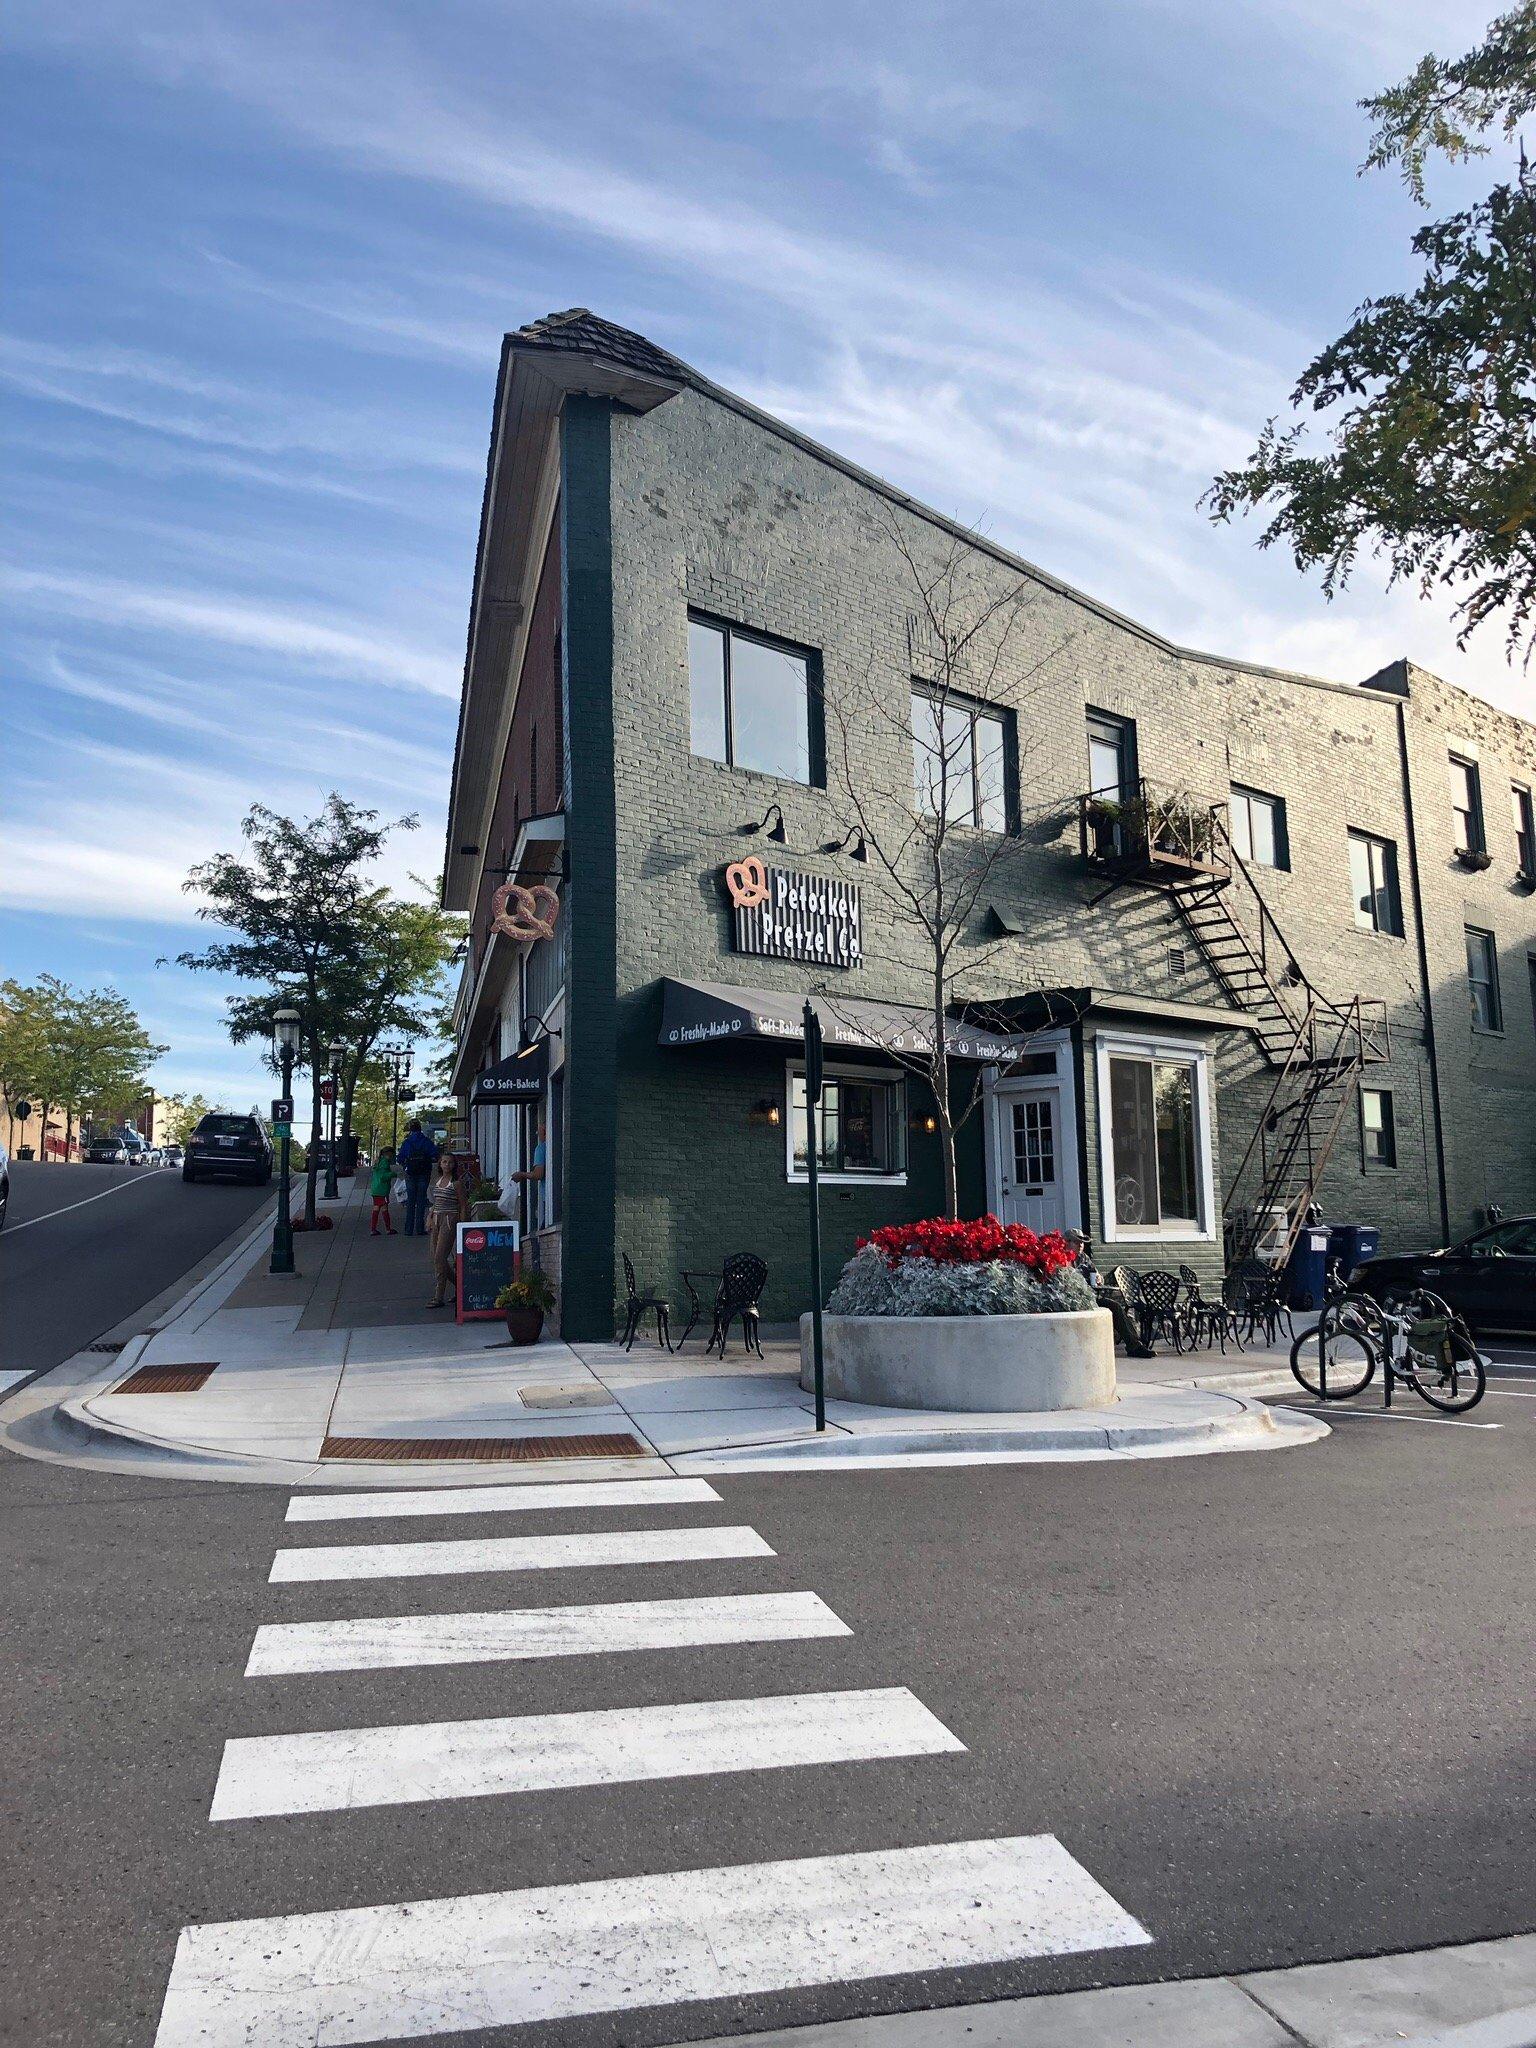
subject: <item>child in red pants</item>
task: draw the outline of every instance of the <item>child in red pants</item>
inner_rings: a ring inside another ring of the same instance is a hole
[[[371,1173],[370,1188],[372,1203],[370,1234],[379,1236],[381,1220],[386,1234],[393,1235],[395,1231],[389,1210],[390,1191],[393,1178],[393,1153],[387,1146],[379,1153]]]

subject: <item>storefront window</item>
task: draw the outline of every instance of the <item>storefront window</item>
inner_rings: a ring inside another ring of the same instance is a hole
[[[824,1174],[863,1177],[894,1177],[904,1171],[905,1085],[898,1076],[856,1076],[851,1073],[825,1076],[820,1119],[819,1171]],[[799,1177],[807,1171],[809,1118],[803,1073],[790,1074],[791,1129],[791,1172]]]
[[[1116,1054],[1108,1060],[1114,1215],[1117,1225],[1125,1229],[1198,1230],[1200,1223],[1199,1164],[1194,1061]]]

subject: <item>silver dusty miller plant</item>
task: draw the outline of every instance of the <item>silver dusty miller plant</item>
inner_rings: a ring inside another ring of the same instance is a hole
[[[1041,1280],[1016,1263],[943,1263],[921,1258],[905,1258],[893,1269],[880,1249],[866,1244],[845,1266],[827,1304],[830,1313],[854,1316],[939,1316],[1018,1315],[1072,1312],[1094,1308],[1096,1299],[1076,1268],[1066,1267],[1049,1280]]]

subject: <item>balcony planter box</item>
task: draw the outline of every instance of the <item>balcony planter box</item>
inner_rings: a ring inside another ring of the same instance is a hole
[[[1096,1308],[1060,1313],[958,1316],[848,1316],[828,1313],[823,1319],[826,1395],[883,1407],[969,1412],[1044,1411],[1105,1407],[1116,1400],[1114,1330],[1109,1311]],[[801,1387],[813,1386],[811,1316],[801,1318]]]
[[[1491,856],[1487,851],[1479,849],[1458,848],[1454,856],[1458,864],[1471,871],[1483,871],[1491,866]]]
[[[1536,890],[1536,869],[1522,867],[1517,869],[1515,878],[1517,886],[1528,893]]]

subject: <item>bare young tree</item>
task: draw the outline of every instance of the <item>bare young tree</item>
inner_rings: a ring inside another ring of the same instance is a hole
[[[892,511],[883,528],[912,599],[907,674],[892,675],[888,660],[872,659],[863,675],[827,694],[828,742],[839,790],[866,851],[872,887],[884,914],[866,936],[866,958],[891,965],[926,989],[921,1032],[893,1033],[884,1050],[931,1091],[941,1153],[946,1213],[959,1215],[956,1138],[982,1102],[986,1065],[969,1062],[969,1084],[957,1086],[950,1042],[960,1009],[971,1027],[1009,1040],[996,1064],[1010,1072],[1029,1047],[1012,1009],[998,1006],[996,980],[1011,940],[980,928],[991,897],[1008,891],[999,871],[1017,858],[1022,823],[1020,709],[1043,671],[1073,636],[1070,632],[1038,658],[1026,660],[1019,644],[1021,623],[1040,595],[1023,577],[1002,579],[1002,566],[958,535],[935,532],[932,552],[921,550]],[[837,1015],[838,992],[822,988],[817,995]]]

